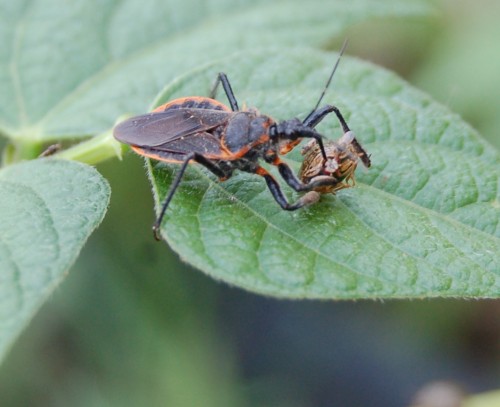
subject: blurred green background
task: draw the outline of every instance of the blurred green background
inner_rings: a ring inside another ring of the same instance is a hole
[[[93,235],[67,279],[21,337],[0,370],[0,406],[274,406],[408,406],[416,392],[429,382],[445,380],[457,383],[470,393],[500,388],[500,302],[445,300],[402,302],[290,302],[261,297],[216,282],[181,262],[165,245],[153,241],[150,228],[153,220],[153,203],[142,160],[128,153],[123,162],[111,161],[97,168],[111,182],[112,205],[99,231]],[[440,12],[433,21],[414,23],[386,20],[351,27],[348,53],[373,61],[395,71],[461,115],[499,148],[500,69],[500,2],[492,0],[466,1],[438,1]],[[337,47],[342,39],[334,40],[331,47]]]

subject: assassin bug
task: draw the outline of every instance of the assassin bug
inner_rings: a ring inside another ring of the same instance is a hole
[[[159,161],[182,164],[163,202],[160,213],[153,226],[154,237],[160,241],[159,232],[163,217],[189,163],[193,161],[204,166],[223,181],[232,176],[234,169],[259,175],[264,178],[273,197],[283,209],[291,211],[316,202],[321,195],[314,189],[325,186],[339,184],[335,178],[328,176],[318,176],[306,183],[301,182],[286,163],[280,159],[279,155],[288,153],[304,138],[315,139],[323,161],[327,162],[328,158],[323,144],[322,137],[314,128],[329,114],[335,113],[345,133],[350,131],[339,109],[332,105],[319,106],[337,68],[342,54],[346,46],[345,42],[339,56],[322,93],[315,107],[303,121],[295,118],[278,122],[268,116],[261,114],[255,109],[240,110],[227,76],[220,72],[209,97],[187,97],[176,99],[156,108],[153,112],[131,118],[117,125],[114,129],[114,137],[121,142],[129,144],[136,153]],[[281,176],[287,184],[296,191],[307,193],[293,203],[288,202],[275,178],[258,163],[260,159],[277,167]],[[229,102],[229,107],[214,99],[217,89],[221,83]]]

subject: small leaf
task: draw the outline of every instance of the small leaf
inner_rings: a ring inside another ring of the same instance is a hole
[[[324,102],[339,106],[364,147],[372,156],[373,167],[368,170],[357,168],[357,187],[324,197],[320,203],[292,213],[280,210],[260,176],[239,173],[222,184],[196,164],[191,166],[169,208],[162,230],[168,242],[186,261],[216,278],[252,291],[281,297],[300,298],[384,298],[453,296],[470,297],[498,297],[500,293],[500,204],[499,189],[500,155],[458,117],[391,73],[366,63],[345,57]],[[229,58],[216,67],[199,72],[167,88],[157,101],[198,93],[196,89],[206,88],[219,69],[227,72],[241,106],[244,102],[278,119],[305,117],[318,98],[336,56],[305,49],[281,49],[279,55],[269,50],[257,50]],[[157,164],[152,169],[151,178],[160,204],[170,184],[176,165]],[[335,117],[327,117],[317,129],[330,139],[339,138],[341,133]],[[288,156],[293,167],[297,169],[301,160],[297,149]],[[284,185],[288,199],[293,200],[299,196]]]
[[[61,160],[41,159],[7,167],[0,172],[0,359],[4,356],[7,350],[41,305],[60,283],[73,263],[90,234],[101,222],[108,204],[110,192],[107,182],[91,167],[79,163]]]

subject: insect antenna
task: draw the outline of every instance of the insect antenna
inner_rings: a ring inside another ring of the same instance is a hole
[[[345,39],[341,49],[337,60],[331,73],[321,94],[315,106],[304,121],[305,122],[318,108],[325,94],[329,87],[333,77],[339,65],[342,56],[348,44],[348,39]]]

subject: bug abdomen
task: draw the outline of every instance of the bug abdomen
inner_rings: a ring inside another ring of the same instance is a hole
[[[230,109],[219,101],[206,97],[185,97],[176,99],[162,105],[154,109],[154,112],[162,112],[168,110],[178,109],[183,108],[189,108],[204,109],[213,110],[230,111]]]

